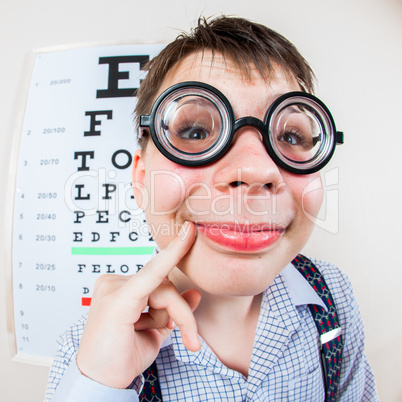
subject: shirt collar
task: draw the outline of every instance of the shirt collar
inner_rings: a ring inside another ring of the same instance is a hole
[[[298,270],[290,263],[282,270],[281,274],[293,303],[296,306],[312,304],[318,305],[325,309],[325,311],[329,311],[328,310],[324,303],[308,282]]]

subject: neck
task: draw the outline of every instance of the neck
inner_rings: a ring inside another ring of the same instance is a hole
[[[221,361],[227,367],[237,371],[247,377],[254,343],[254,338],[259,316],[262,294],[248,296],[216,295],[198,289],[202,296],[201,302],[194,313],[197,322],[199,334],[207,343]],[[180,292],[194,287],[188,281],[186,276],[180,272],[178,275],[174,275],[169,277]]]
[[[251,319],[259,314],[261,295],[251,296],[230,296],[212,295],[201,291],[202,295],[201,303],[194,314],[200,327],[208,323],[216,328],[217,327],[240,327],[248,324]]]
[[[249,368],[252,356],[254,341],[259,315],[261,300],[261,295],[236,297],[216,297],[209,295],[207,296],[203,295],[204,301],[197,309],[195,313],[200,335],[207,343],[222,363],[227,367],[240,373],[246,378],[248,377]]]

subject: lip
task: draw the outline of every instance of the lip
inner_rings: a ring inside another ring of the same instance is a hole
[[[214,243],[218,243],[219,247],[233,251],[245,253],[253,253],[261,251],[268,248],[280,239],[285,234],[285,228],[267,224],[244,224],[222,223],[196,223],[198,232]]]

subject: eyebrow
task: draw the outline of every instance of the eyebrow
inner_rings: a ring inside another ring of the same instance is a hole
[[[194,95],[191,95],[190,99],[184,99],[188,96],[184,96],[180,99],[176,101],[177,103],[177,111],[181,108],[188,105],[194,105],[202,107],[212,116],[219,115],[221,115],[221,112],[219,108],[219,105],[215,105],[215,103],[206,98]]]
[[[295,113],[296,114],[303,114],[303,116],[307,118],[311,125],[313,133],[314,131],[314,119],[308,114],[302,112],[297,106],[293,105],[289,106],[286,108],[289,109],[289,114]],[[312,138],[314,139],[312,140],[317,139],[318,139],[320,135],[319,134]],[[314,144],[315,145],[317,141],[317,140],[316,141]]]

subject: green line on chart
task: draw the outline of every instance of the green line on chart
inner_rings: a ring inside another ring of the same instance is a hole
[[[71,252],[72,255],[150,255],[154,252],[154,247],[72,247]]]

